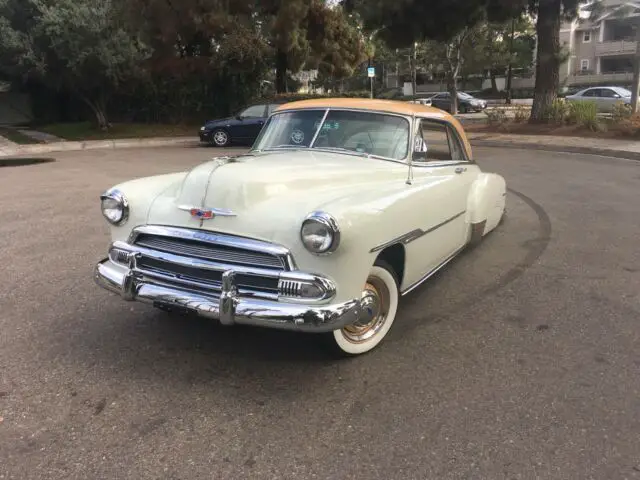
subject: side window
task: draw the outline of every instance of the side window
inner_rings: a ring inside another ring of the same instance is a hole
[[[265,105],[255,105],[250,107],[249,107],[239,114],[244,118],[263,118],[265,115]]]
[[[617,93],[610,89],[601,89],[601,97],[610,98],[615,98],[616,94]]]
[[[452,131],[451,127],[444,123],[432,120],[425,119],[421,120],[414,147],[414,161],[419,162],[460,161],[465,161],[464,150],[456,134]]]

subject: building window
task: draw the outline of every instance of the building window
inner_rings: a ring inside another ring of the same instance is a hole
[[[582,59],[580,63],[580,68],[581,72],[585,72],[589,70],[589,60],[587,59]]]
[[[584,31],[583,34],[583,42],[585,43],[589,43],[591,40],[591,31]]]

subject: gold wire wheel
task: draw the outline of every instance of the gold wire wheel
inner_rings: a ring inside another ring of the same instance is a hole
[[[374,276],[370,276],[362,293],[362,313],[361,317],[357,322],[342,329],[342,334],[346,340],[352,343],[357,344],[365,342],[377,334],[382,328],[387,320],[390,303],[390,293],[388,287],[382,279]]]

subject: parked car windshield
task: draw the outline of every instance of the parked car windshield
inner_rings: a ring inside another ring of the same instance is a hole
[[[346,110],[330,110],[324,119],[326,110],[299,110],[274,114],[268,121],[255,143],[253,150],[263,151],[268,150],[303,148],[351,152],[399,160],[405,159],[408,155],[410,131],[409,121],[403,117],[387,114],[371,112]]]

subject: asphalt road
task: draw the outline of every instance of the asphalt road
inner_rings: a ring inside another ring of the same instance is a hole
[[[346,361],[330,360],[309,336],[247,328],[226,328],[196,319],[173,317],[144,305],[126,303],[93,285],[92,266],[107,253],[108,231],[99,211],[98,195],[112,184],[134,177],[163,173],[192,166],[219,152],[197,147],[60,153],[55,163],[0,170],[0,479],[503,479],[640,479],[640,193],[640,163],[602,157],[476,148],[476,157],[485,169],[504,174],[509,186],[507,221],[479,247],[461,256],[427,284],[406,298],[391,336],[372,354]]]

